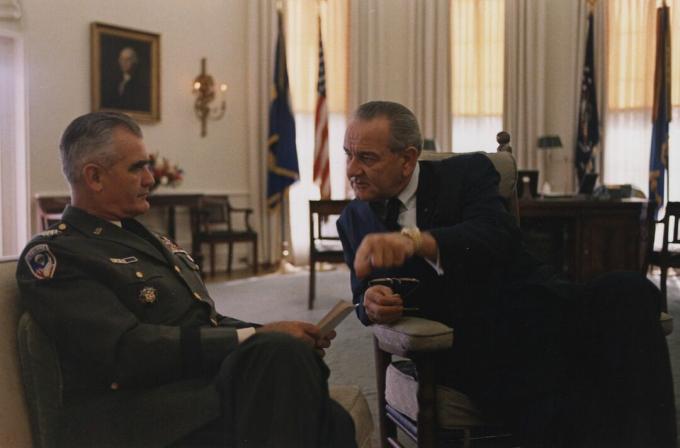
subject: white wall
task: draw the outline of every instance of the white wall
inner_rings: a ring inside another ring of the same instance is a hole
[[[59,169],[57,144],[61,133],[71,119],[90,110],[90,23],[97,21],[161,34],[161,120],[158,124],[142,124],[148,150],[169,158],[185,170],[185,181],[177,191],[221,191],[246,193],[247,154],[245,150],[246,136],[244,131],[246,99],[242,92],[245,84],[245,44],[246,4],[244,0],[204,0],[187,2],[182,0],[22,0],[23,16],[18,26],[0,23],[0,27],[14,27],[23,33],[26,55],[31,194],[69,191]],[[193,111],[192,82],[200,71],[200,57],[207,57],[209,71],[218,81],[229,84],[227,114],[222,120],[208,123],[208,137],[200,138],[200,125]]]

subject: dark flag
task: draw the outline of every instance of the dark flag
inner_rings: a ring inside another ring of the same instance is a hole
[[[268,144],[268,171],[267,194],[269,206],[273,207],[280,203],[284,190],[290,185],[298,180],[299,176],[296,142],[295,124],[289,101],[289,86],[286,59],[282,12],[278,10],[278,33],[276,49],[273,92],[273,97],[270,109],[269,121],[270,125]]]
[[[578,178],[579,184],[585,173],[594,171],[593,150],[600,140],[596,90],[595,85],[594,58],[593,13],[591,12],[588,17],[588,25],[585,60],[582,77],[579,108],[579,115],[577,144],[575,160]]]
[[[654,86],[654,98],[652,116],[653,125],[650,160],[649,189],[649,198],[656,203],[656,212],[664,204],[665,182],[668,166],[669,132],[669,123],[671,119],[671,57],[669,8],[665,5],[657,8],[656,51]]]

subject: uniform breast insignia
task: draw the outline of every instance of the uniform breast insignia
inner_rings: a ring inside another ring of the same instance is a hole
[[[47,244],[40,244],[31,248],[25,256],[25,261],[34,277],[40,280],[52,278],[55,272],[57,264],[56,258],[49,248]]]
[[[149,304],[155,303],[157,300],[157,290],[153,287],[144,287],[139,294],[139,299],[142,303]]]
[[[139,262],[137,258],[133,256],[129,256],[131,257],[121,258],[110,258],[110,261],[115,264],[127,264]]]

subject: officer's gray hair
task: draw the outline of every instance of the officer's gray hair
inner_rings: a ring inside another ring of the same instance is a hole
[[[113,165],[120,157],[114,148],[112,138],[113,130],[120,127],[127,129],[137,137],[142,138],[142,132],[138,124],[127,115],[116,112],[93,112],[81,116],[72,121],[63,133],[60,144],[60,152],[63,172],[69,183],[74,184],[80,180],[82,169],[85,164],[94,162],[106,167]]]
[[[423,140],[418,122],[413,112],[406,107],[398,103],[387,101],[373,101],[362,104],[354,114],[354,118],[364,121],[369,121],[381,117],[386,118],[390,123],[390,136],[389,147],[392,152],[398,153],[410,146],[414,147],[418,150],[418,154],[422,150]]]

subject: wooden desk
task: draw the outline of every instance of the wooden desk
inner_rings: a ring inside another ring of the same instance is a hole
[[[647,245],[647,220],[648,202],[643,199],[629,199],[617,201],[600,201],[589,199],[569,198],[565,199],[519,200],[520,224],[528,249],[542,261],[552,264],[569,278],[578,281],[586,281],[601,273],[619,270],[628,270],[641,271],[644,256]]]

